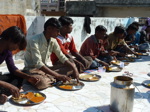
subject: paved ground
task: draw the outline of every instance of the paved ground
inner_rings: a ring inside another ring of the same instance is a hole
[[[110,98],[111,88],[110,83],[113,82],[115,76],[121,75],[126,71],[133,73],[133,80],[139,90],[139,92],[135,87],[134,101],[133,112],[150,112],[150,89],[143,86],[140,84],[145,80],[150,80],[150,77],[146,75],[150,70],[150,56],[142,56],[142,59],[137,59],[136,62],[131,63],[127,66],[120,72],[114,72],[100,73],[101,77],[102,77],[99,81],[95,82],[85,82],[81,81],[86,85],[81,90],[75,91],[64,91],[53,87],[40,91],[42,92],[47,96],[46,100],[42,103],[37,105],[31,106],[17,106],[10,103],[9,100],[3,105],[0,105],[0,112],[102,112],[101,109],[105,112],[111,112],[109,108],[110,102]],[[27,85],[24,85],[24,90],[34,90],[31,86]],[[7,72],[7,70],[6,66],[0,66],[0,71]],[[19,64],[20,63],[16,64],[20,69],[23,68],[23,63]],[[97,73],[99,72],[94,72]]]

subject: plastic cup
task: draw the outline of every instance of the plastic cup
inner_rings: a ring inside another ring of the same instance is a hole
[[[98,72],[101,73],[105,73],[106,72],[106,68],[104,67],[98,67]]]

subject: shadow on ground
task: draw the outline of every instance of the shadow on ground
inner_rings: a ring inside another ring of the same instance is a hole
[[[84,112],[114,112],[110,110],[110,105],[102,105],[104,106],[92,107],[91,107],[83,111]]]

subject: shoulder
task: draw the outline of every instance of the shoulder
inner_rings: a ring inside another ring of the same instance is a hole
[[[91,35],[91,36],[86,39],[88,40],[94,40],[96,37],[93,35]]]
[[[111,32],[108,36],[108,40],[115,40],[116,38],[116,36],[112,33]]]
[[[8,58],[8,56],[11,57],[12,57],[12,52],[8,50],[5,50],[3,53],[3,55],[7,56]]]
[[[66,35],[69,37],[67,38],[72,38],[74,37],[70,34]]]
[[[29,40],[28,38],[28,41],[37,41],[43,38],[44,38],[44,34],[42,33],[32,36]]]
[[[113,32],[109,34],[108,37],[112,37],[113,36]]]
[[[50,40],[50,45],[53,46],[57,46],[58,45],[58,41],[54,38],[52,37]]]
[[[94,35],[91,35],[91,36],[87,38],[84,42],[87,43],[89,42],[90,43],[94,42],[94,37],[95,39]]]
[[[65,38],[63,36],[59,35],[58,35],[56,39],[59,40],[63,40]]]
[[[57,39],[53,38],[51,38],[51,42],[56,43],[57,41]]]

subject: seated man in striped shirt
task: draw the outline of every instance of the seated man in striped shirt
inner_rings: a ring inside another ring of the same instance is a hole
[[[76,48],[75,43],[73,37],[69,34],[72,32],[73,26],[72,28],[73,20],[69,17],[65,16],[61,16],[59,19],[60,23],[61,23],[62,27],[60,30],[60,35],[58,35],[56,39],[61,48],[62,51],[66,56],[67,57],[71,60],[69,61],[73,61],[76,65],[78,69],[79,73],[81,73],[85,70],[88,69],[92,61],[92,58],[88,56],[84,57],[80,54],[79,53]],[[54,66],[58,66],[59,64],[58,58],[54,53],[51,55],[51,59]],[[75,58],[72,57],[74,56]]]

